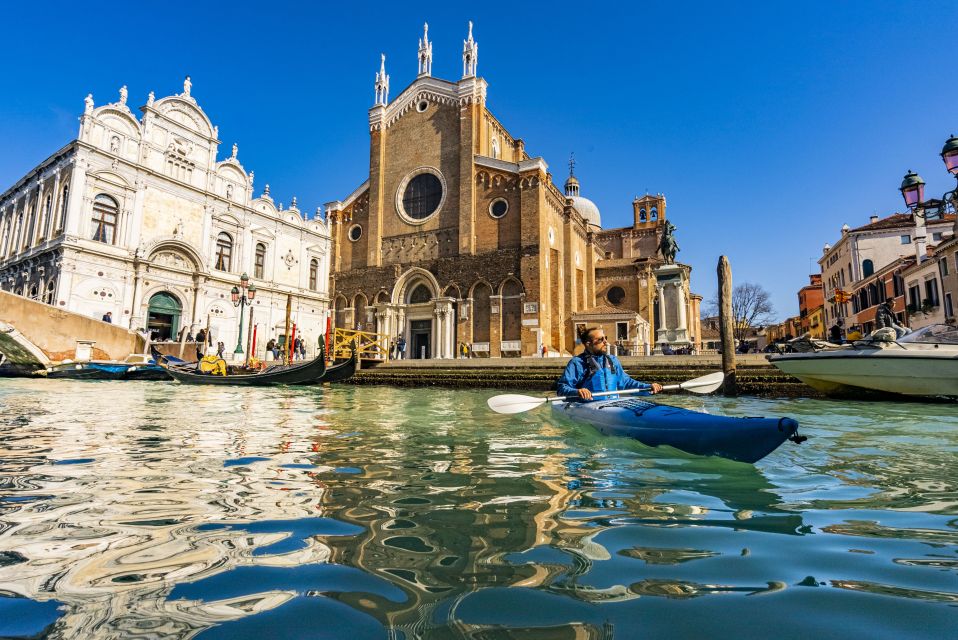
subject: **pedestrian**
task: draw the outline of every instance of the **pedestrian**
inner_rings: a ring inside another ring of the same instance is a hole
[[[583,401],[593,401],[593,392],[615,391],[629,389],[647,389],[653,394],[660,392],[663,387],[657,383],[648,384],[633,379],[625,373],[617,358],[608,353],[608,341],[601,327],[583,328],[578,337],[585,348],[584,351],[571,359],[557,385],[559,395],[570,396],[577,396]],[[615,399],[614,395],[606,399]]]
[[[306,352],[305,341],[301,339],[297,339],[299,344],[298,348],[299,356],[300,360],[305,360]]]
[[[397,348],[399,354],[398,359],[405,359],[406,342],[403,336],[399,336],[397,340]]]
[[[188,342],[193,342],[195,339],[190,330],[187,330],[186,338],[185,341]]]
[[[270,338],[266,344],[266,353],[273,357],[270,359],[276,359],[275,350],[276,342],[274,338]]]
[[[195,342],[195,345],[197,356],[198,361],[204,357],[205,353],[206,341],[207,334],[206,329],[202,328],[198,331]]]
[[[222,342],[218,342],[217,345],[217,356],[222,359],[224,358],[225,352],[225,344]]]
[[[470,355],[470,348],[468,343],[463,342],[462,345],[462,354],[464,359],[469,359]]]
[[[293,342],[293,359],[296,360],[300,359],[300,353],[301,345],[302,341],[300,337],[296,337]]]
[[[101,320],[104,322],[112,324],[112,312],[108,311],[102,316]]]
[[[829,331],[829,341],[835,344],[843,344],[843,320],[839,317]]]
[[[396,358],[396,340],[395,338],[390,341],[389,350],[389,356],[392,360]]]
[[[900,337],[908,332],[908,328],[898,325],[894,310],[894,297],[888,297],[882,305],[880,305],[876,311],[875,321],[876,329],[887,328],[885,327],[894,329],[896,333],[896,337]]]
[[[548,353],[548,349],[544,343],[541,348],[541,356],[542,358],[546,358]]]

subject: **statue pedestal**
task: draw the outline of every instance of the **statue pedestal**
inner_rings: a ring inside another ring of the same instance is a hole
[[[689,268],[683,265],[667,264],[655,269],[655,274],[658,297],[658,313],[656,319],[655,354],[662,354],[667,346],[672,349],[683,349],[691,346],[688,327],[688,310]]]

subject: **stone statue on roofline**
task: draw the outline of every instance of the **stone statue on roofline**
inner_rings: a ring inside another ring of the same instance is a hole
[[[667,264],[674,264],[676,255],[679,250],[679,246],[674,236],[675,227],[670,221],[666,221],[663,227],[663,233],[659,245],[659,251]]]

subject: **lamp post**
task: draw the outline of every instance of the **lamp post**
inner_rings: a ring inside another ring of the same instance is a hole
[[[948,172],[958,180],[958,137],[952,134],[943,147],[940,154]],[[956,188],[949,192],[943,195],[942,199],[946,201],[950,201],[956,214],[958,214],[958,184],[956,184]],[[955,237],[958,237],[958,217],[957,215],[954,229]]]
[[[255,284],[249,283],[249,276],[244,272],[241,277],[240,287],[234,286],[231,291],[231,299],[234,306],[240,309],[239,318],[239,329],[236,347],[233,354],[243,354],[242,342],[244,313],[245,306],[252,303],[255,297],[256,291]]]
[[[906,205],[916,216],[924,218],[923,208],[924,198],[924,180],[910,169],[902,181],[900,189]],[[958,138],[953,133],[943,146],[940,155],[948,172],[958,180]],[[944,207],[950,204],[953,210],[958,212],[958,184],[956,187],[942,195],[941,200],[944,214]],[[958,221],[956,221],[956,235],[958,235]]]

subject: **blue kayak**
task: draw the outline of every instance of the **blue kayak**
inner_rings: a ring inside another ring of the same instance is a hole
[[[736,417],[716,416],[682,408],[659,404],[636,398],[629,398],[604,401],[582,402],[552,402],[553,411],[577,421],[588,423],[604,434],[632,438],[648,446],[667,445],[691,454],[722,457],[743,462],[754,463],[772,452],[787,439],[800,442],[806,438],[797,435],[798,422],[792,418]]]

